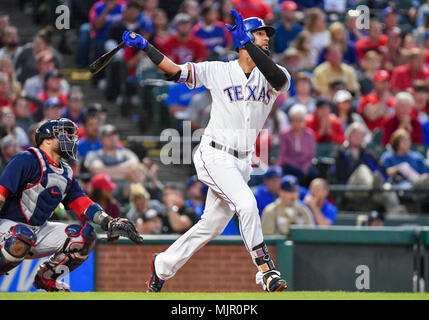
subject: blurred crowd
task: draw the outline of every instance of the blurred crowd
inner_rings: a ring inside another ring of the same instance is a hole
[[[63,53],[73,53],[76,67],[86,68],[92,60],[118,45],[125,30],[132,30],[141,34],[178,64],[214,60],[228,61],[239,57],[224,23],[234,24],[228,12],[234,7],[245,17],[258,16],[277,29],[270,42],[272,58],[290,72],[292,81],[289,91],[279,96],[256,144],[257,151],[263,145],[268,147],[267,172],[262,176],[253,177],[249,183],[254,190],[265,234],[288,234],[290,224],[334,225],[339,206],[330,192],[330,185],[348,185],[343,197],[360,209],[363,201],[373,203],[374,212],[401,214],[409,211],[404,200],[426,202],[427,195],[420,191],[429,188],[428,156],[426,152],[429,144],[429,1],[355,1],[307,0],[303,1],[259,0],[189,0],[177,1],[141,0],[84,0],[50,1],[31,1],[33,18],[37,23],[41,7],[46,6],[53,22],[55,5],[66,4],[71,8],[72,31],[75,35],[76,47],[71,49],[66,37],[57,48],[52,44],[56,31],[52,24],[37,30],[31,42],[21,43],[19,29],[5,12],[0,14],[0,171],[14,155],[34,144],[34,133],[40,121],[67,117],[79,125],[79,161],[72,163],[76,175],[89,195],[113,217],[125,216],[135,223],[141,233],[183,233],[198,221],[203,212],[207,189],[194,175],[185,183],[177,185],[158,179],[159,166],[147,157],[144,149],[120,140],[120,135],[100,103],[86,104],[83,88],[67,81],[62,71],[65,67]],[[119,52],[107,68],[92,79],[95,90],[101,90],[106,99],[128,108],[130,104],[139,104],[139,79],[155,67],[142,51],[127,47]],[[204,88],[190,90],[183,84],[170,84],[163,105],[172,120],[191,120],[193,129],[205,128],[209,117],[211,100],[210,92]],[[77,219],[72,214],[59,207],[55,213],[57,219]],[[239,234],[237,222],[234,218],[222,234]],[[360,5],[368,5],[367,27],[362,27],[362,12],[355,9]],[[383,214],[372,213],[367,220],[374,216],[382,220]],[[367,193],[365,188],[381,191]],[[21,0],[23,6],[29,1]]]

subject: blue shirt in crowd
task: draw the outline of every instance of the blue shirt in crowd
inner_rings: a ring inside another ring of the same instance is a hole
[[[256,199],[259,212],[260,217],[265,207],[276,200],[277,196],[277,195],[273,194],[267,190],[265,184],[261,184],[257,186],[255,192],[254,190],[254,195]]]

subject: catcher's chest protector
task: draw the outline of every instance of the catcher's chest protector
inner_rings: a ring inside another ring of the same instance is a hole
[[[69,165],[62,161],[60,167],[55,167],[49,163],[44,154],[38,148],[29,148],[38,158],[42,173],[40,179],[36,184],[27,186],[22,192],[19,202],[20,208],[26,219],[31,225],[41,225],[49,219],[53,212],[65,197],[70,187],[73,176],[73,172]]]

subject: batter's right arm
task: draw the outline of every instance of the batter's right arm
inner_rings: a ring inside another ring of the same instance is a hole
[[[187,82],[192,83],[192,79],[191,64],[178,65],[171,60],[163,54],[143,37],[142,36],[131,31],[124,31],[122,38],[126,45],[133,47],[138,48],[144,51],[151,61],[162,71],[169,76],[168,80],[179,82]]]

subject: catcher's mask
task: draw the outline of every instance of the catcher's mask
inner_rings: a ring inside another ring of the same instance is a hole
[[[56,138],[59,142],[59,146],[60,156],[65,159],[72,159],[77,160],[77,151],[78,139],[77,132],[78,128],[76,124],[72,121],[65,118],[61,118],[57,120],[49,120],[44,123],[36,130],[36,134],[35,138],[37,147],[40,146],[44,139],[51,138]]]

